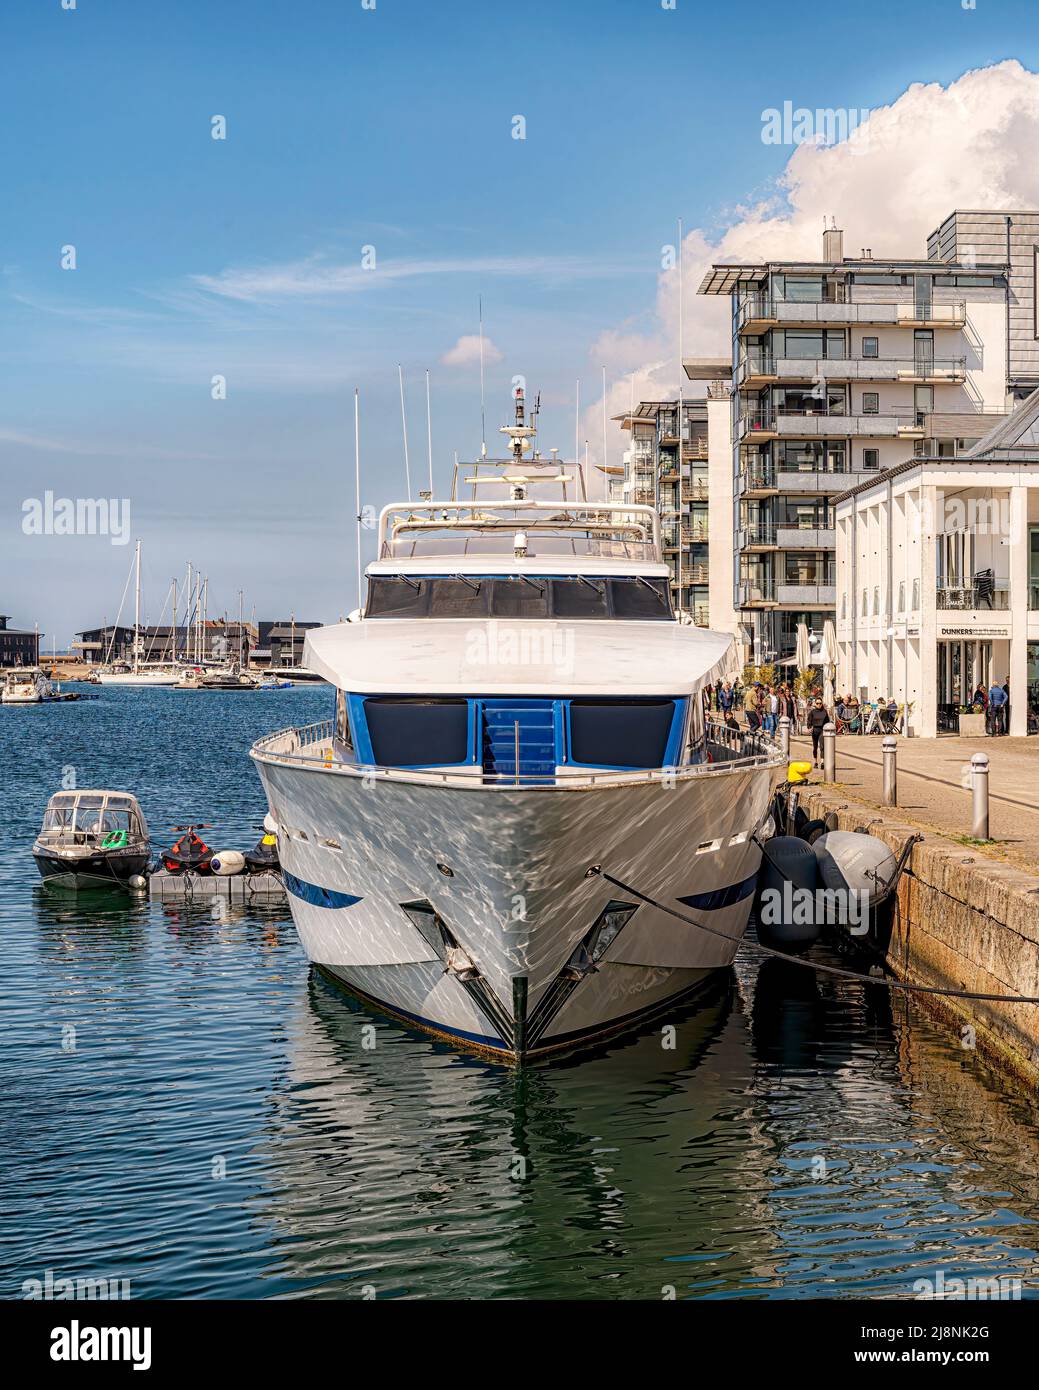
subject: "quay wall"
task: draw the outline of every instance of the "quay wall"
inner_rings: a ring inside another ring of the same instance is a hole
[[[930,831],[915,846],[899,885],[897,904],[884,958],[895,977],[917,984],[987,993],[1039,997],[1039,875],[1002,863],[976,848]],[[989,1062],[1023,1080],[1033,1090],[1039,1087],[1039,1005],[1016,1005],[916,994],[915,1000],[955,1031],[957,1046],[976,1046]],[[841,830],[866,829],[897,853],[920,828],[897,821],[897,808],[884,813],[842,797],[837,787],[805,787],[800,802],[811,819],[835,813]]]

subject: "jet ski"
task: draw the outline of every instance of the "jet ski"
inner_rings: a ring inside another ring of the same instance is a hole
[[[278,870],[280,866],[279,861],[276,835],[266,830],[253,849],[245,853],[245,866],[247,872],[254,873]]]
[[[211,872],[211,864],[213,852],[195,832],[210,826],[202,824],[171,827],[176,832],[181,832],[179,837],[170,850],[163,851],[161,856],[163,867],[170,873],[191,873],[207,874]]]

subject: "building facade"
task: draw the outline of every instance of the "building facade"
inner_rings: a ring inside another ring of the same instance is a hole
[[[37,632],[19,631],[8,627],[9,616],[0,614],[0,667],[34,666],[39,664],[39,636]]]
[[[976,687],[1009,683],[1010,734],[1039,732],[1039,389],[961,457],[939,456],[935,450],[860,482],[836,498],[838,685],[865,700],[891,696],[909,706],[907,726],[913,734],[925,736],[957,731],[960,711],[970,705]]]
[[[699,292],[731,296],[732,356],[729,474],[733,482],[725,497],[712,490],[712,508],[728,510],[734,543],[732,605],[749,659],[768,662],[793,656],[798,624],[804,622],[817,642],[837,607],[835,497],[852,486],[871,480],[912,456],[961,457],[1039,380],[1039,305],[1035,304],[1039,213],[954,213],[929,237],[926,260],[875,259],[866,247],[858,258],[844,257],[843,234],[835,228],[825,231],[820,262],[766,261],[748,265],[715,265],[705,276]]]
[[[622,428],[630,434],[630,444],[624,455],[623,489],[619,501],[655,506],[660,514],[664,557],[670,568],[673,604],[700,626],[709,626],[709,541],[708,420],[707,403],[705,399],[682,401],[642,401],[633,412],[618,418]]]

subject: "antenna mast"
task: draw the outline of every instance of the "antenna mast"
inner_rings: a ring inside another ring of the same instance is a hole
[[[362,590],[361,530],[362,526],[361,507],[359,410],[359,390],[355,386],[355,489],[356,511],[356,554],[358,606],[359,611],[363,605]]]
[[[412,498],[408,444],[405,409],[405,403],[402,366],[398,363],[399,376],[404,455],[408,501],[411,502]]]
[[[479,313],[479,341],[480,375],[481,419],[481,457],[487,457],[485,413],[484,346],[482,307],[482,295],[478,297]]]

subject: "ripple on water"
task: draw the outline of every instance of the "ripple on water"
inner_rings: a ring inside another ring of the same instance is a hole
[[[46,799],[71,766],[80,785],[123,786],[141,796],[157,843],[183,819],[216,821],[215,839],[248,845],[266,807],[246,749],[261,732],[327,714],[325,689],[256,694],[106,691],[96,703],[0,712],[8,803],[0,866],[0,923],[5,949],[0,995],[5,1037],[0,1112],[2,1295],[15,1297],[30,1276],[129,1277],[134,1297],[356,1297],[370,1284],[379,1296],[659,1298],[669,1285],[682,1297],[907,1296],[915,1279],[945,1274],[1033,1278],[1039,1193],[1034,1112],[906,1001],[744,954],[729,978],[678,1020],[676,1048],[662,1048],[659,1030],[518,1072],[452,1050],[368,1011],[307,967],[286,911],[137,904],[98,895],[79,901],[43,893],[28,851]],[[375,1048],[364,1048],[364,1024],[374,1026]]]

